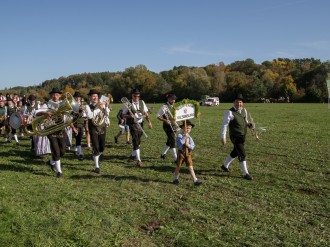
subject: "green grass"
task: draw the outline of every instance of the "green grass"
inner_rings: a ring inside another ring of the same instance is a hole
[[[149,139],[143,138],[141,152],[144,167],[138,168],[129,160],[130,146],[125,144],[124,136],[120,137],[120,144],[114,144],[113,137],[118,131],[116,112],[123,105],[115,104],[111,116],[112,123],[107,134],[107,148],[101,160],[101,175],[92,174],[93,164],[90,150],[84,147],[84,161],[80,162],[70,150],[61,160],[64,179],[58,179],[45,163],[46,159],[36,158],[30,151],[28,138],[21,139],[18,147],[13,144],[1,144],[0,171],[0,246],[324,246],[329,245],[329,215],[330,111],[325,104],[246,104],[258,127],[267,127],[267,132],[263,133],[258,143],[249,133],[246,144],[248,169],[255,180],[249,181],[243,179],[238,161],[232,163],[230,176],[218,169],[232,148],[230,141],[224,147],[220,141],[220,129],[224,113],[232,104],[222,104],[217,107],[201,107],[201,118],[192,120],[196,125],[191,133],[197,145],[193,155],[194,166],[197,176],[203,183],[201,187],[194,187],[187,168],[183,167],[180,174],[180,186],[171,184],[175,167],[169,152],[165,161],[159,158],[165,142],[165,136],[160,122],[154,118],[160,104],[147,106],[156,108],[152,114],[153,130],[146,129]]]

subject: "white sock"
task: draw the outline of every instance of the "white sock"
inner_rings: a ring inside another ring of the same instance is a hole
[[[13,136],[15,140],[16,143],[18,143],[18,138],[16,134],[13,135],[15,136]]]
[[[50,165],[55,165],[55,161],[52,159],[50,159]]]
[[[162,155],[165,155],[167,153],[170,148],[169,146],[165,145],[164,149],[162,153]]]
[[[11,140],[13,136],[11,133],[10,133],[7,138],[7,140],[11,141]]]
[[[177,153],[176,148],[171,148],[171,151],[175,161],[176,159],[177,161]]]
[[[233,158],[229,155],[228,155],[224,164],[224,167],[228,168],[230,164],[235,158]]]
[[[58,172],[62,173],[60,160],[56,161],[55,162],[55,167],[57,171]]]
[[[244,175],[248,174],[248,171],[246,161],[242,161],[241,163],[240,161],[241,168],[243,172],[243,176]]]
[[[95,155],[97,156],[93,156],[94,164],[95,168],[99,168],[99,159],[100,155]]]
[[[136,149],[138,150],[135,150],[136,154],[136,159],[137,161],[141,161],[140,154],[140,149]]]
[[[75,145],[74,147],[74,151],[77,152],[78,152],[78,146]]]
[[[77,146],[76,147],[78,155],[82,155],[82,149],[81,145]]]

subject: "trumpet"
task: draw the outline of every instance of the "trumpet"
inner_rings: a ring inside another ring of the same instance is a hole
[[[29,123],[23,127],[24,134],[31,135],[46,136],[56,132],[65,128],[70,125],[73,121],[73,113],[78,113],[80,106],[75,100],[71,94],[67,92],[66,94],[66,98],[63,102],[59,104],[53,104],[54,108],[57,105],[58,107],[57,109],[53,110],[50,118],[46,117],[45,115],[34,118],[31,123]]]
[[[163,110],[164,114],[168,121],[169,120],[170,122],[170,126],[174,134],[176,133],[174,132],[177,132],[181,130],[181,129],[175,120],[168,106],[167,105],[163,105]]]
[[[133,106],[132,105],[130,101],[125,97],[121,98],[121,101],[128,110],[130,114],[134,120],[134,121],[137,125],[140,131],[142,131],[143,134],[147,139],[148,137],[141,125],[138,122],[140,119],[135,116],[135,114],[133,114],[132,110],[131,110]]]

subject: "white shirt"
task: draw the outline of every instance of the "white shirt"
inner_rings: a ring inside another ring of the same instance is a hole
[[[226,135],[229,123],[230,123],[230,121],[234,119],[234,116],[231,110],[227,110],[224,115],[224,116],[221,129],[221,137],[222,139],[226,139]],[[244,108],[241,110],[245,111],[245,116],[247,116],[247,110]],[[248,123],[247,119],[246,117],[246,122]]]
[[[165,114],[164,107],[164,105],[162,105],[162,106],[157,113],[156,118],[157,118]],[[167,102],[166,104],[170,111],[173,107],[173,105],[172,105]]]
[[[132,106],[136,113],[140,108],[139,104],[140,100],[138,102],[134,102],[132,99]],[[144,113],[148,112],[148,109],[144,101],[142,100],[141,100],[143,105],[142,107],[144,112],[146,112]],[[125,115],[129,114],[129,110],[126,106],[123,110],[123,114]],[[142,118],[137,121],[138,123],[142,123],[143,119],[143,117],[140,117]]]
[[[95,118],[97,116],[101,113],[101,108],[100,110],[97,106],[94,110],[94,111],[91,110],[90,105],[86,105],[85,107],[84,116],[85,116],[89,119]],[[105,117],[106,115],[105,123],[106,125],[110,124],[109,116],[110,110],[108,107],[105,107]]]

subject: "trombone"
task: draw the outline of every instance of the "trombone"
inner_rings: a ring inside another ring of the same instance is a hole
[[[181,129],[177,123],[176,122],[168,106],[167,105],[163,105],[163,110],[164,114],[168,121],[169,119],[170,123],[170,126],[172,130],[172,131],[176,136],[176,132],[181,130]]]
[[[136,123],[138,127],[139,130],[142,131],[143,134],[147,139],[148,137],[141,125],[138,122],[140,119],[135,116],[135,114],[133,114],[132,110],[131,110],[133,106],[132,105],[130,101],[125,97],[121,98],[121,101],[127,109],[128,109],[129,113],[134,120],[134,123]]]

